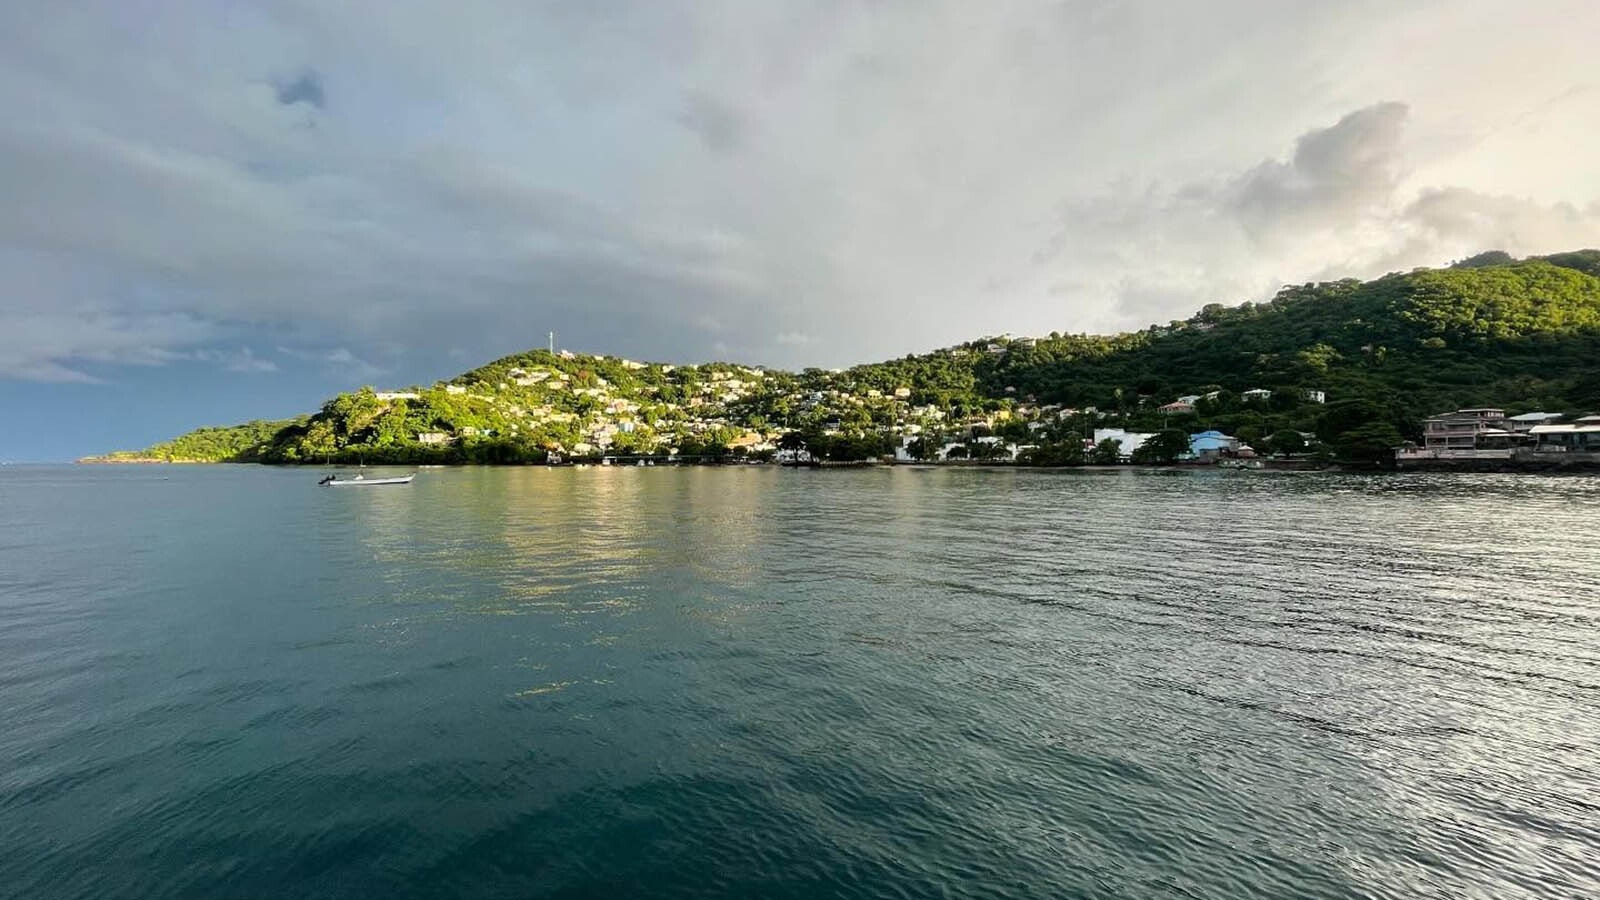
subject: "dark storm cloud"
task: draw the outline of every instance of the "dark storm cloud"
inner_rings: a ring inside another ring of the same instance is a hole
[[[1259,235],[1273,229],[1309,224],[1321,227],[1349,223],[1382,209],[1391,199],[1401,180],[1401,137],[1409,109],[1401,102],[1385,102],[1349,113],[1332,126],[1307,132],[1296,141],[1294,154],[1288,161],[1266,161],[1243,176],[1225,192],[1227,206],[1246,228]]]
[[[320,78],[315,72],[308,71],[291,81],[276,86],[276,96],[279,103],[288,106],[303,102],[322,110],[325,106],[325,97],[323,85]]]

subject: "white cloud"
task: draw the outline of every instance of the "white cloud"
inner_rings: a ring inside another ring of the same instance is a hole
[[[214,364],[229,372],[248,373],[272,373],[278,371],[278,367],[274,361],[256,356],[250,348],[246,347],[235,350],[225,350],[207,349],[196,351],[192,356],[197,360]]]
[[[1600,30],[1600,6],[1584,3],[1287,4],[1270,2],[882,3],[535,6],[467,0],[450,6],[391,3],[382,17],[334,3],[144,11],[130,42],[131,14],[116,6],[0,9],[0,102],[20,112],[0,124],[0,377],[85,380],[97,365],[148,364],[267,341],[316,355],[347,378],[412,377],[418,354],[474,360],[542,343],[551,328],[575,348],[685,361],[731,352],[772,353],[753,362],[830,365],[895,355],[985,333],[1120,328],[1188,313],[1198,302],[1246,300],[1287,282],[1447,260],[1493,246],[1524,253],[1593,244],[1600,179],[1584,137],[1600,111],[1588,35]]]

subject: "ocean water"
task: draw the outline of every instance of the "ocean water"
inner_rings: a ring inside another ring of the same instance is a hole
[[[252,467],[0,467],[0,896],[24,898],[875,897],[1508,898],[1600,896],[1600,478],[968,470],[426,469],[410,487],[318,489],[319,471]]]

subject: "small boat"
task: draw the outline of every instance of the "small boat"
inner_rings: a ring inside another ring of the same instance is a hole
[[[371,486],[409,484],[415,478],[415,474],[399,477],[366,479],[364,475],[359,474],[351,479],[342,479],[335,475],[329,475],[317,483],[323,486]]]

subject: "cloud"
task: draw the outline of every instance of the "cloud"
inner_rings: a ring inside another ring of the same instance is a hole
[[[1049,289],[1055,296],[1086,298],[1105,309],[1101,327],[1134,327],[1187,313],[1206,302],[1236,302],[1270,295],[1281,284],[1324,278],[1376,276],[1385,272],[1443,263],[1487,248],[1503,249],[1517,256],[1600,244],[1600,204],[1539,203],[1533,199],[1491,195],[1460,187],[1416,186],[1403,137],[1410,109],[1399,102],[1383,102],[1348,113],[1333,124],[1300,135],[1289,158],[1264,160],[1235,175],[1190,182],[1166,189],[1151,184],[1132,196],[1129,192],[1067,202],[1056,232],[1032,257],[1035,266],[1055,274]]]
[[[112,368],[214,357],[225,369],[240,347],[285,346],[335,379],[425,380],[498,354],[541,345],[552,329],[572,348],[675,361],[744,352],[770,365],[831,365],[892,356],[982,334],[1118,329],[1271,292],[1279,283],[1446,261],[1491,246],[1529,253],[1592,243],[1599,182],[1584,130],[1600,113],[1585,35],[1600,28],[1600,6],[1525,12],[1509,31],[1488,5],[1301,4],[1015,3],[648,4],[527,4],[466,0],[449,7],[395,3],[380,17],[337,3],[142,11],[131,42],[133,14],[114,6],[62,7],[41,18],[16,5],[0,9],[0,102],[16,111],[0,128],[0,377],[84,381]]]
[[[325,108],[325,93],[320,77],[314,72],[307,71],[289,82],[276,85],[275,89],[277,101],[282,105],[289,106],[302,102],[318,109]]]
[[[364,381],[389,374],[391,369],[370,362],[358,356],[345,346],[315,350],[280,346],[276,349],[280,354],[299,361],[319,364],[342,377]]]
[[[1263,241],[1287,229],[1346,227],[1385,210],[1401,182],[1401,135],[1409,110],[1402,102],[1384,102],[1346,114],[1335,125],[1310,131],[1298,138],[1294,154],[1288,161],[1265,161],[1226,187],[1217,198],[1202,185],[1191,188],[1197,201],[1210,205],[1221,199],[1221,207],[1233,215],[1255,240]]]
[[[271,360],[257,357],[250,348],[246,347],[235,350],[219,350],[209,349],[194,351],[193,359],[214,364],[227,371],[241,373],[273,373],[278,371],[278,366]]]
[[[700,91],[690,91],[676,120],[700,138],[708,149],[718,153],[726,153],[736,150],[744,143],[749,126],[746,117],[730,105],[707,93]]]

